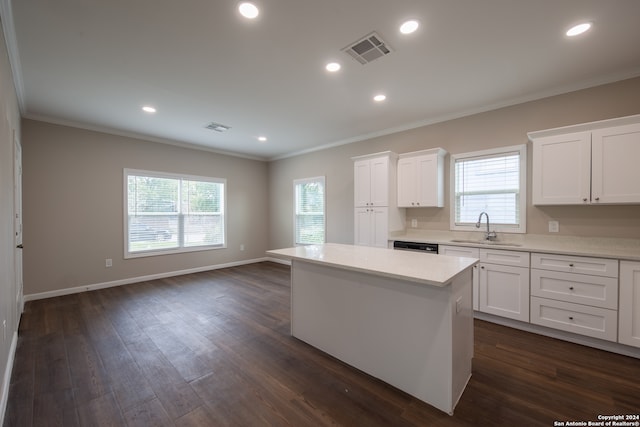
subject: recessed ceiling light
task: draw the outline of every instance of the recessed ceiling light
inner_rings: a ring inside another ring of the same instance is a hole
[[[157,111],[156,108],[155,108],[151,106],[144,106],[143,105],[142,110],[148,113],[155,113]]]
[[[573,37],[582,34],[587,31],[592,27],[592,23],[590,22],[586,22],[574,26],[571,28],[566,32],[566,36],[571,37]]]
[[[400,32],[403,34],[410,34],[414,32],[418,29],[419,25],[419,22],[415,20],[409,20],[405,22],[400,26]]]
[[[241,15],[245,17],[245,18],[252,19],[256,18],[259,14],[259,9],[252,3],[248,2],[244,2],[239,4],[238,9]]]
[[[341,69],[341,65],[339,63],[335,62],[331,62],[326,65],[326,70],[330,72],[336,72],[340,70]]]
[[[378,94],[373,97],[374,101],[379,102],[381,102],[385,100],[386,98],[387,97],[383,94]]]
[[[262,142],[266,142],[267,141],[267,137],[263,136],[259,136],[258,139],[258,140]]]

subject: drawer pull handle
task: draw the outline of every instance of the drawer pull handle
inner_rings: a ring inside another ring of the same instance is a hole
[[[574,320],[573,316],[569,316],[569,320]]]

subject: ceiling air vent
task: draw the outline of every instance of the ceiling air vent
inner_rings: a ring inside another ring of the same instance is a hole
[[[219,132],[224,132],[230,129],[232,127],[221,124],[215,122],[211,122],[205,126],[205,128]]]
[[[341,49],[363,65],[371,62],[379,58],[388,54],[392,51],[389,45],[385,42],[382,39],[379,35],[373,32],[344,48]]]

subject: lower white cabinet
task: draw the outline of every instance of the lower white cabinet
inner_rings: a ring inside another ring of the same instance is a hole
[[[479,248],[452,246],[440,245],[438,254],[446,255],[464,257],[480,259]],[[473,309],[477,311],[479,310],[479,280],[478,265],[475,265],[472,270],[473,301]]]
[[[620,261],[620,281],[619,330],[618,341],[623,344],[640,347],[640,262],[624,261]]]
[[[362,207],[360,208],[355,208],[354,228],[355,230],[355,244],[358,245],[384,247],[388,247],[388,239],[389,207]]]
[[[531,297],[531,323],[601,339],[611,341],[616,341],[617,331],[617,311],[544,298],[535,297]]]
[[[529,322],[529,299],[530,295],[529,262],[529,253],[523,252],[498,250],[480,249],[479,278],[479,311],[525,322]]]
[[[534,253],[531,257],[531,323],[605,340],[616,341],[618,336],[618,260],[598,258]]]

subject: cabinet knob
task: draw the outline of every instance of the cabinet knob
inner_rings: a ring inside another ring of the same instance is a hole
[[[419,206],[421,204],[418,202],[415,204]]]
[[[574,265],[575,264],[571,263],[570,262],[569,267],[574,267]]]
[[[583,201],[586,202],[587,202],[588,199],[587,198],[583,198]]]
[[[415,203],[413,202],[410,204],[415,205]]]
[[[484,267],[486,266],[481,266],[482,269],[486,268]]]
[[[574,320],[574,317],[572,316],[567,317],[570,319],[568,320]]]
[[[568,288],[570,289],[569,290],[573,291],[574,289],[574,287],[572,286]]]
[[[595,201],[599,201],[600,199],[601,198],[597,197],[596,196]]]

